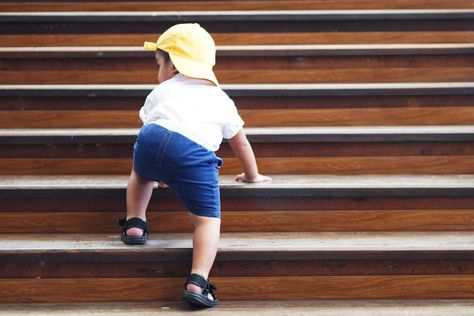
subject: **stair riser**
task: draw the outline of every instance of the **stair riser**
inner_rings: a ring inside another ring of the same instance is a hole
[[[221,232],[320,232],[343,231],[474,231],[474,210],[424,211],[228,211],[224,210],[222,216],[223,220]],[[125,211],[103,213],[91,212],[0,212],[0,232],[6,233],[116,233],[120,230],[116,224],[117,219],[125,217]],[[167,232],[171,233],[190,232],[194,231],[185,210],[178,212],[148,212],[149,231],[162,233]]]
[[[237,21],[231,21],[222,19],[212,21],[212,17],[206,17],[202,22],[193,17],[176,19],[170,18],[168,23],[155,18],[155,21],[128,21],[122,18],[122,22],[117,21],[83,22],[56,21],[44,22],[31,22],[27,20],[20,22],[8,22],[4,20],[0,27],[2,34],[128,34],[140,34],[147,33],[154,29],[157,34],[177,23],[186,23],[199,22],[207,31],[215,33],[239,33],[249,29],[255,33],[278,32],[356,32],[381,31],[385,32],[402,31],[451,31],[474,30],[472,19],[464,19],[455,17],[444,19],[424,19],[420,20],[414,19],[384,19],[383,15],[378,19],[341,20],[335,19],[331,20],[309,21],[298,19],[275,21],[263,21],[244,19]],[[246,25],[242,29],[242,23]]]
[[[320,158],[298,157],[257,158],[260,173],[267,174],[302,175],[313,174],[342,175],[385,174],[414,174],[418,175],[427,174],[443,175],[456,174],[474,174],[474,156],[438,156],[416,157],[408,156],[386,157],[334,157]],[[67,158],[61,159],[31,159],[26,158],[22,159],[0,159],[0,175],[86,175],[90,174],[99,175],[124,175],[129,174],[132,167],[132,159],[71,159]],[[240,164],[236,158],[226,158],[224,167],[219,171],[223,175],[232,175],[242,173]]]
[[[290,51],[284,56],[245,56],[256,54],[251,51],[218,51],[215,70],[218,74],[233,70],[243,71],[272,70],[278,69],[285,70],[297,70],[304,74],[306,71],[328,69],[335,71],[362,68],[376,71],[383,67],[388,71],[399,68],[421,68],[474,67],[474,56],[472,56],[472,49],[460,49],[458,53],[455,48],[441,50],[443,49],[425,49],[423,54],[420,49],[405,50],[395,49],[386,49],[382,52],[373,52],[369,54],[364,54],[368,49],[357,52],[356,48],[352,53],[346,52],[342,49],[319,53]],[[135,71],[150,74],[156,74],[154,53],[129,52],[127,56],[120,56],[119,52],[102,51],[97,47],[97,52],[77,53],[64,51],[40,53],[26,52],[0,53],[2,57],[0,64],[0,71],[21,71],[26,77],[25,70],[29,74],[42,71],[121,71]],[[74,55],[88,55],[81,58]],[[271,51],[268,51],[268,55],[275,54]],[[231,53],[236,56],[224,56]],[[127,55],[123,51],[121,55]]]
[[[247,127],[292,127],[315,126],[360,126],[375,125],[379,126],[428,125],[467,125],[474,124],[474,109],[470,107],[449,107],[444,109],[436,107],[418,108],[401,108],[349,109],[287,109],[275,110],[271,109],[257,110],[249,110],[243,109],[239,111]],[[143,124],[138,117],[137,111],[105,111],[101,110],[87,111],[71,111],[55,110],[53,111],[0,111],[0,125],[4,128],[130,128],[138,128]]]
[[[474,31],[450,31],[424,32],[420,31],[404,32],[392,32],[388,31],[382,32],[318,32],[312,31],[308,32],[292,33],[285,32],[281,33],[269,32],[264,34],[244,33],[213,33],[212,35],[217,45],[296,45],[319,44],[358,44],[362,43],[373,44],[385,44],[442,43],[474,43]],[[156,40],[159,31],[154,28],[137,34],[44,34],[0,35],[0,47],[21,47],[27,43],[31,46],[39,47],[50,46],[59,47],[76,46],[135,46],[140,45],[145,41]]]
[[[470,276],[364,276],[330,277],[292,277],[253,277],[231,278],[214,278],[213,281],[219,286],[219,297],[223,300],[310,300],[333,299],[474,299],[474,292],[472,288],[474,277]],[[96,302],[119,301],[151,301],[180,300],[184,278],[152,278],[146,279],[126,278],[90,279],[66,280],[51,279],[35,280],[0,280],[0,302],[5,303],[34,302]]]
[[[388,260],[329,260],[317,259],[313,260],[271,261],[254,261],[250,260],[234,261],[221,261],[218,255],[211,272],[211,280],[217,277],[221,278],[230,277],[260,277],[333,276],[392,276],[409,275],[413,276],[422,275],[462,275],[469,276],[474,274],[474,264],[472,260],[453,259],[439,260],[412,260],[408,259]],[[19,261],[12,259],[3,259],[0,265],[0,281],[39,279],[45,280],[52,279],[71,279],[79,281],[85,278],[103,279],[112,278],[166,278],[187,277],[191,268],[191,260],[183,261],[158,262],[150,258],[144,258],[137,262],[122,261],[118,258],[98,261],[90,261],[86,258],[79,262],[74,261],[70,256],[54,259],[42,255],[30,258],[21,257]]]
[[[222,205],[222,232],[278,232],[371,231],[472,231],[474,227],[474,200],[470,197],[397,197],[311,198],[257,198],[247,197],[243,199],[227,197],[223,190]],[[0,198],[1,205],[0,214],[0,230],[4,233],[118,233],[120,229],[115,222],[125,216],[125,197],[121,198],[63,198],[59,197],[41,198],[25,197],[20,199],[10,198]],[[192,232],[192,227],[185,209],[176,198],[159,197],[152,198],[147,215],[151,233],[180,232]]]
[[[411,68],[380,69],[376,70],[366,69],[331,69],[300,71],[294,70],[235,70],[215,71],[220,83],[225,84],[283,83],[388,83],[407,82],[411,83],[424,82],[470,82],[474,76],[474,66],[467,67]],[[108,71],[30,71],[26,72],[8,71],[0,71],[0,84],[122,84],[157,84],[156,72],[152,70],[152,64],[149,71],[122,71],[118,70]]]

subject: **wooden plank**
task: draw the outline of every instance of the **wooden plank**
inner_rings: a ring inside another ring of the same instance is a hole
[[[386,125],[438,125],[451,124],[455,125],[464,124],[474,124],[474,112],[471,108],[459,107],[448,107],[444,108],[434,107],[424,107],[422,108],[391,108],[351,109],[290,109],[286,110],[252,109],[243,109],[239,111],[247,126],[263,127],[278,126],[342,126],[359,125],[363,126]]]
[[[236,59],[246,61],[245,57],[254,57],[248,62],[260,62],[267,65],[276,61],[283,63],[296,57],[305,57],[308,61],[317,62],[324,56],[329,56],[342,63],[346,58],[335,59],[336,56],[404,56],[409,55],[413,58],[418,55],[424,55],[423,59],[417,62],[426,61],[427,58],[432,58],[436,63],[445,62],[445,56],[473,54],[474,44],[468,43],[439,43],[437,44],[361,44],[327,45],[230,45],[216,46],[217,65],[229,66],[230,62]],[[99,66],[107,62],[118,63],[127,59],[130,63],[141,64],[137,61],[154,61],[154,54],[144,50],[142,46],[110,46],[68,47],[34,47],[22,46],[20,47],[12,47],[0,48],[0,55],[1,59],[22,60],[12,69],[23,66],[25,70],[33,66],[32,59],[67,59],[77,62],[84,58],[88,58],[84,63],[89,62],[89,66]],[[323,66],[328,62],[322,62],[314,65]],[[101,61],[98,65],[92,59],[97,59]],[[2,67],[7,67],[11,63],[4,63]],[[310,57],[320,57],[311,61]],[[52,66],[58,65],[59,60]]]
[[[94,111],[20,111],[16,112],[10,111],[0,111],[0,125],[3,128],[66,128],[70,127],[85,128],[99,128],[130,127],[139,128],[143,124],[138,117],[137,111],[104,111],[96,110]],[[20,117],[24,118],[20,121],[15,120]],[[30,122],[27,124],[21,124],[26,121]]]
[[[259,261],[280,260],[337,260],[401,260],[444,260],[453,259],[472,260],[474,253],[472,242],[474,235],[470,232],[394,232],[372,233],[365,232],[271,233],[226,233],[221,235],[217,260],[222,261],[247,260]],[[192,255],[192,234],[173,234],[155,233],[148,239],[146,244],[139,247],[131,247],[122,243],[117,232],[113,235],[107,234],[66,234],[62,235],[34,234],[11,234],[4,237],[0,243],[2,247],[0,253],[4,262],[47,260],[51,261],[137,261],[188,261]]]
[[[474,8],[474,4],[470,1],[450,1],[448,2],[440,0],[430,1],[421,0],[415,1],[406,0],[390,1],[359,1],[355,2],[349,1],[267,1],[162,1],[158,2],[136,1],[112,2],[95,2],[69,1],[65,3],[45,2],[33,2],[23,3],[20,1],[10,1],[0,4],[0,11],[6,12],[37,11],[190,11],[194,10],[199,11],[222,10],[346,10],[351,9],[355,10],[380,9],[453,9]]]
[[[406,32],[342,32],[309,32],[289,33],[284,32],[263,34],[253,33],[213,33],[212,35],[218,45],[258,45],[333,44],[357,44],[361,43],[386,44],[439,43],[474,43],[474,32],[468,31]],[[157,34],[138,33],[134,34],[45,34],[0,35],[0,47],[16,47],[28,45],[37,47],[52,46],[138,46],[145,41],[153,41],[158,38]]]
[[[442,105],[448,103],[451,98],[471,96],[474,92],[474,82],[441,82],[401,83],[347,83],[323,84],[222,84],[221,87],[229,96],[237,99],[247,97],[269,98],[274,102],[283,97],[292,97],[291,101],[295,102],[294,98],[317,97],[381,97],[385,96],[400,97],[424,97],[437,96],[428,100],[426,105],[417,99],[412,100],[410,106],[421,104],[427,106],[431,104]],[[62,100],[61,107],[67,102],[71,103],[68,97],[74,97],[76,102],[84,106],[81,102],[91,102],[85,100],[92,99],[111,98],[115,103],[118,97],[134,99],[140,98],[142,104],[145,98],[158,84],[141,85],[137,84],[119,84],[95,85],[91,84],[77,85],[25,85],[0,85],[0,96],[8,98],[33,98],[36,102],[44,100],[40,98],[53,98],[57,102]],[[345,106],[350,107],[355,100],[351,99]],[[438,98],[442,98],[443,103],[435,104]],[[330,108],[335,108],[336,104],[330,104]],[[380,104],[388,102],[384,99]],[[136,103],[133,108],[138,109]],[[323,101],[329,102],[329,99]]]
[[[216,316],[233,314],[238,315],[271,315],[280,316],[294,314],[304,316],[313,315],[336,316],[384,316],[388,315],[397,316],[409,315],[414,316],[443,316],[451,313],[460,316],[470,316],[474,303],[470,300],[412,300],[372,301],[366,300],[360,301],[286,301],[242,302],[220,301],[218,307],[205,311],[206,314]],[[131,303],[123,302],[115,303],[79,303],[57,304],[3,304],[0,315],[28,315],[32,314],[40,316],[57,315],[80,315],[85,316],[114,314],[119,315],[132,313],[139,316],[147,316],[156,315],[157,312],[164,315],[176,315],[183,313],[191,312],[190,306],[183,302],[139,302]]]
[[[377,189],[381,190],[386,189],[434,189],[438,188],[451,189],[470,189],[474,187],[474,176],[470,175],[418,175],[363,175],[359,176],[307,175],[274,175],[273,181],[254,184],[235,182],[232,176],[224,176],[220,178],[221,188],[228,191],[237,190],[245,191],[251,196],[251,192],[259,189],[284,189],[288,191],[295,189],[314,189],[321,192],[328,188],[339,189]],[[30,190],[51,190],[60,188],[74,190],[87,190],[126,189],[128,177],[123,175],[103,176],[94,175],[80,176],[29,176],[0,176],[0,187],[1,191],[9,190],[13,191]],[[319,195],[311,195],[315,198]]]
[[[258,199],[264,197],[270,205],[281,199],[282,205],[287,205],[284,209],[293,208],[301,203],[308,203],[305,207],[300,205],[300,209],[312,209],[318,203],[332,209],[337,206],[346,208],[365,209],[366,202],[373,207],[384,209],[406,208],[411,209],[426,208],[429,204],[429,209],[454,208],[451,204],[457,202],[457,208],[469,209],[472,201],[468,197],[473,195],[473,182],[470,175],[370,175],[326,175],[273,175],[273,181],[259,184],[248,184],[236,183],[231,176],[222,176],[220,181],[221,195],[224,200],[226,209],[241,210],[243,203],[241,197],[251,201],[251,207],[270,207],[267,203],[259,204]],[[42,208],[55,206],[60,211],[64,210],[65,204],[56,205],[61,201],[60,197],[67,200],[81,197],[88,206],[97,198],[124,198],[127,180],[127,176],[74,176],[68,175],[28,176],[16,175],[12,176],[0,176],[3,185],[0,191],[0,197],[14,200],[23,198],[34,199],[50,198],[55,200],[43,202]],[[172,199],[176,196],[169,190],[154,190],[154,196],[169,202],[173,209],[184,209]],[[426,201],[426,196],[433,200],[435,204]],[[404,197],[397,202],[396,197]],[[391,203],[385,207],[384,203]]]
[[[420,211],[445,211],[460,212],[472,209],[474,197],[443,194],[436,196],[413,196],[405,195],[402,199],[398,196],[352,196],[345,196],[341,195],[336,197],[326,196],[289,196],[267,195],[263,201],[258,197],[248,194],[244,199],[227,194],[228,189],[221,188],[222,197],[221,202],[223,212],[250,212],[258,211],[262,212],[271,211],[309,211],[313,212],[332,211],[398,211],[402,210],[415,212]],[[51,194],[44,197],[36,197],[26,193],[21,197],[6,196],[3,194],[1,198],[1,212],[13,212],[21,217],[21,212],[40,213],[58,213],[67,212],[78,214],[83,212],[96,213],[102,213],[124,211],[123,199],[126,195],[108,196],[85,196],[78,192],[76,196],[64,196]],[[170,212],[185,213],[187,209],[174,197],[164,196],[155,192],[148,206],[148,211],[151,217],[156,213],[160,214]],[[26,191],[22,186],[17,186],[17,191]],[[1,181],[8,181],[3,176]],[[82,190],[86,191],[87,183]],[[23,179],[25,186],[27,181]],[[153,225],[159,225],[156,221]]]
[[[469,19],[473,17],[474,10],[468,9],[423,9],[419,10],[411,9],[384,9],[382,10],[292,10],[283,11],[275,10],[263,10],[250,12],[242,11],[220,11],[216,10],[208,11],[158,12],[154,11],[150,12],[145,11],[133,12],[76,12],[72,11],[66,12],[0,12],[3,22],[32,22],[36,21],[73,22],[100,22],[104,21],[111,22],[120,21],[124,22],[173,21],[181,19],[184,23],[187,18],[197,22],[218,21],[267,21],[310,21],[343,20],[347,21],[360,20],[378,20],[382,19],[391,20],[428,20],[437,19],[441,20],[462,19]]]
[[[219,278],[213,279],[219,288],[219,298],[223,300],[296,300],[335,299],[472,299],[474,295],[471,284],[474,280],[473,276],[452,276],[436,275],[434,276],[358,276],[334,277],[261,277]],[[179,300],[181,294],[183,278],[127,279],[115,279],[81,279],[81,281],[49,279],[43,280],[0,280],[0,302],[5,303],[36,302],[82,302]],[[149,289],[144,293],[143,288]],[[308,292],[308,288],[314,289]]]
[[[345,251],[379,253],[380,257],[386,256],[391,257],[390,253],[412,253],[415,257],[420,258],[424,256],[423,252],[446,252],[447,260],[450,250],[454,254],[458,251],[474,252],[474,232],[333,232],[261,233],[228,233],[222,234],[219,246],[220,258],[225,261],[233,254],[244,253],[261,255],[254,260],[268,260],[264,253],[272,251],[285,251],[297,253],[319,252],[324,256],[331,256],[329,252],[334,252],[333,256],[338,258]],[[5,255],[40,254],[46,252],[61,251],[72,255],[76,255],[82,252],[92,254],[99,251],[103,254],[122,254],[139,253],[144,255],[154,253],[166,262],[166,253],[172,250],[180,251],[186,255],[192,247],[192,236],[188,233],[155,233],[151,236],[145,245],[138,247],[131,247],[122,243],[118,232],[114,234],[65,234],[61,235],[51,234],[7,234],[0,241],[0,254]],[[278,260],[278,258],[289,259],[283,255],[273,254],[270,258]]]
[[[376,108],[381,110],[393,108],[403,108],[407,111],[426,108],[471,108],[473,104],[473,98],[468,94],[474,90],[468,87],[470,83],[463,83],[467,87],[447,89],[442,88],[424,89],[385,89],[380,87],[377,95],[376,89],[344,89],[344,85],[334,85],[340,87],[339,93],[334,89],[309,90],[300,89],[302,96],[295,95],[295,90],[288,89],[274,90],[255,89],[226,91],[232,98],[241,114],[251,110],[303,110],[313,111],[317,109],[326,110],[359,109],[359,110]],[[19,88],[3,89],[0,84],[0,105],[2,109],[1,113],[7,115],[17,111],[22,111],[26,115],[31,111],[40,111],[44,113],[51,111],[102,111],[107,112],[126,111],[137,114],[139,109],[144,103],[148,91],[144,91],[142,96],[130,97],[129,91],[117,89],[113,98],[101,95],[104,91],[100,89],[91,89],[91,94],[81,96],[82,92],[57,88],[55,96],[52,90],[39,91],[35,89],[27,89]],[[275,96],[259,96],[259,94],[266,94],[273,91]],[[304,96],[313,92],[315,96]],[[430,83],[440,85],[440,83]]]
[[[243,22],[255,32],[313,32],[317,30],[321,32],[335,31],[340,32],[405,31],[473,31],[472,20],[474,13],[473,9],[446,10],[409,10],[325,11],[321,10],[283,11],[231,11],[159,12],[83,12],[0,13],[2,26],[0,30],[2,34],[110,34],[124,33],[129,34],[143,33],[153,29],[163,30],[179,22],[184,23],[198,22],[210,32],[240,33],[244,31],[241,26]]]
[[[432,125],[428,126],[394,126],[330,127],[280,127],[246,128],[245,132],[250,141],[257,143],[266,142],[283,143],[290,142],[371,142],[416,142],[414,141],[425,142],[461,141],[468,142],[473,140],[474,132],[474,127],[469,125],[449,126],[441,126]],[[95,144],[99,143],[112,144],[133,144],[139,129],[128,129],[124,128],[106,129],[0,129],[0,141],[4,144],[76,144]]]
[[[411,108],[402,107],[396,108],[344,109],[243,109],[239,111],[247,127],[264,127],[333,126],[414,125],[467,125],[474,124],[474,109],[470,107],[429,107]],[[0,127],[5,128],[114,128],[118,126],[122,128],[139,128],[142,124],[137,115],[137,111],[103,111],[99,110],[89,111],[63,111],[59,110],[51,111],[26,111],[0,111]]]
[[[474,156],[474,142],[456,140],[441,142],[437,141],[427,142],[402,142],[398,143],[388,142],[377,142],[375,147],[373,141],[353,142],[336,141],[332,143],[324,142],[294,142],[290,143],[274,142],[254,142],[252,147],[256,156],[260,158],[293,157],[349,157],[353,156],[362,157],[436,156]],[[6,143],[0,146],[0,158],[16,159],[21,158],[50,158],[58,159],[73,158],[77,159],[102,158],[125,158],[132,159],[133,145],[126,143],[121,144],[93,143],[63,144],[55,145],[46,141],[42,144],[34,144],[14,145]],[[225,142],[216,154],[223,159],[232,158],[235,154]]]
[[[427,174],[447,175],[452,174],[474,174],[474,161],[472,156],[430,156],[426,157],[399,156],[395,157],[340,157],[316,158],[298,157],[256,158],[261,174],[284,174],[288,175],[321,174],[351,175],[374,174],[414,174],[418,175]],[[85,175],[89,174],[104,175],[129,174],[132,166],[132,159],[116,159],[112,158],[102,159],[67,159],[32,159],[21,158],[17,159],[0,159],[1,175]],[[229,175],[241,173],[240,164],[236,158],[227,158],[225,163],[220,172],[225,175]]]
[[[342,211],[292,211],[275,211],[271,210],[259,211],[228,211],[224,208],[221,232],[292,232],[351,231],[474,231],[474,210],[448,210],[424,211],[420,210],[408,211],[401,210],[379,211],[358,211],[354,210]],[[119,231],[116,220],[125,216],[124,211],[117,212],[10,212],[6,209],[0,213],[0,232],[5,233],[110,233]],[[149,231],[163,233],[192,232],[192,227],[186,211],[166,211],[162,212],[148,212]]]
[[[450,275],[472,275],[474,265],[471,260],[464,259],[422,260],[395,259],[387,260],[364,259],[284,260],[244,260],[222,261],[218,259],[213,265],[212,277],[267,276],[313,276],[382,275],[433,275],[437,274]],[[1,265],[0,274],[1,279],[69,279],[94,278],[140,278],[187,277],[191,268],[191,261],[158,261],[150,257],[146,260],[129,261],[121,260],[117,257],[102,261],[84,259],[75,261],[69,260],[54,260],[50,258],[38,257],[28,260],[23,255],[19,261],[10,261],[4,260]]]
[[[216,71],[216,75],[222,83],[240,84],[245,83],[361,83],[365,82],[382,83],[386,82],[395,83],[401,82],[414,83],[421,81],[432,82],[443,82],[458,81],[470,82],[474,76],[474,69],[470,68],[451,67],[441,67],[439,68],[402,68],[380,69],[376,71],[371,69],[335,69],[309,70],[305,71],[299,70],[234,70]],[[0,71],[0,84],[8,85],[27,84],[135,84],[153,84],[156,80],[156,74],[153,70],[145,71],[79,71],[72,73],[68,71],[33,71],[26,73],[14,71]]]

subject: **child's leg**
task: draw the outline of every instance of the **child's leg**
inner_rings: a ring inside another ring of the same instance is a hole
[[[138,217],[146,221],[146,210],[152,194],[153,190],[153,181],[148,180],[144,178],[137,173],[132,169],[127,188],[127,220],[134,217]],[[128,236],[142,236],[143,232],[140,228],[132,227],[126,231]]]
[[[219,218],[199,216],[189,213],[193,224],[195,228],[193,238],[193,260],[191,273],[195,273],[200,275],[207,279],[215,259],[218,247],[220,235],[220,226],[221,220]],[[193,284],[188,284],[187,290],[193,292],[202,293],[202,289],[198,286]],[[209,293],[209,298],[212,299],[212,297]]]

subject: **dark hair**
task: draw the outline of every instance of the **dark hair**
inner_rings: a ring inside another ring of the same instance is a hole
[[[169,53],[160,49],[159,50],[158,48],[156,52],[160,54],[163,58],[166,63],[168,63],[170,61],[170,57]]]

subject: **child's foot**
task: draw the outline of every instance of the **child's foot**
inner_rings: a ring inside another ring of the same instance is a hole
[[[203,289],[197,285],[193,284],[188,284],[186,288],[188,292],[189,291],[190,292],[202,294],[203,293]],[[210,300],[214,300],[213,296],[212,296],[209,292],[208,297]]]
[[[122,228],[121,239],[125,244],[130,245],[141,245],[146,243],[147,235],[148,232],[146,220],[136,217],[128,219],[121,219],[117,222]]]

